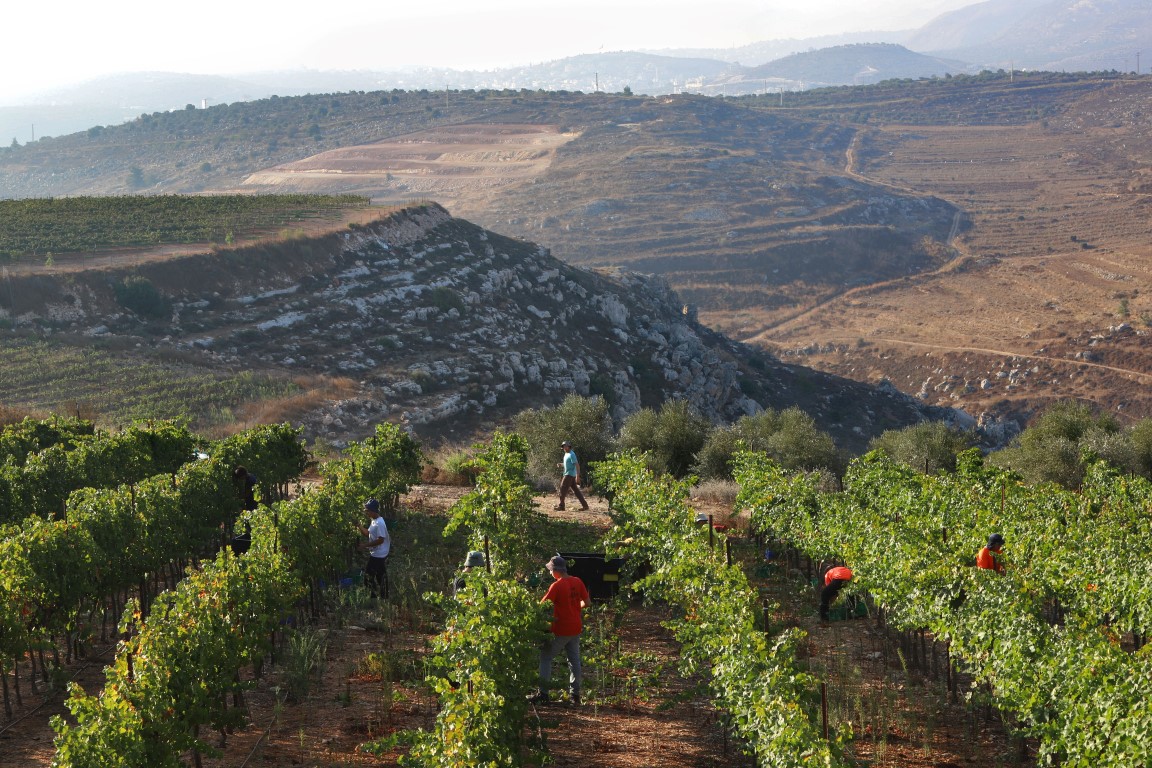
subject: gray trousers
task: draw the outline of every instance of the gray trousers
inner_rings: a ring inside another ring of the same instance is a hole
[[[555,657],[561,650],[565,650],[570,670],[569,681],[571,694],[575,697],[579,697],[581,690],[581,672],[580,635],[570,636],[562,636],[552,635],[551,640],[545,643],[541,653],[539,671],[542,691],[547,691],[551,680],[552,664]]]

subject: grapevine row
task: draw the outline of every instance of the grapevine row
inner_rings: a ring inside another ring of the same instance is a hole
[[[381,425],[371,439],[350,449],[351,458],[324,466],[325,485],[292,501],[280,501],[245,514],[243,520],[252,527],[252,547],[240,557],[225,548],[212,561],[190,571],[175,589],[156,598],[147,614],[131,601],[120,628],[126,634],[102,692],[92,696],[74,687],[68,703],[76,723],[54,719],[57,738],[56,766],[177,766],[185,752],[213,754],[215,749],[202,738],[202,728],[217,730],[221,736],[243,720],[241,669],[250,664],[257,675],[270,648],[272,631],[299,605],[308,585],[343,568],[356,537],[354,523],[367,496],[401,492],[418,477],[421,456],[414,442],[393,425]],[[246,465],[276,483],[286,479],[271,470],[286,457],[270,449],[251,456]],[[220,462],[230,468],[249,445],[224,442],[210,459],[191,466]],[[299,436],[289,428],[276,428],[281,435]],[[304,467],[302,450],[295,475]]]
[[[97,613],[102,621],[126,602],[129,592],[135,590],[144,609],[149,605],[151,576],[163,575],[173,582],[180,563],[219,547],[222,529],[235,521],[241,505],[232,483],[232,467],[242,459],[259,468],[270,485],[300,474],[305,456],[298,432],[286,426],[259,427],[215,445],[212,457],[184,465],[173,474],[156,475],[135,484],[109,488],[82,488],[69,495],[65,519],[50,519],[33,515],[19,523],[0,527],[0,635],[0,670],[6,714],[12,715],[7,672],[16,668],[17,660],[36,650],[46,677],[42,652],[49,648],[58,657],[61,637],[67,658],[71,656],[80,641],[95,634],[90,620]]]
[[[488,446],[475,459],[479,472],[474,490],[452,507],[444,536],[462,527],[468,530],[472,547],[487,550],[490,572],[471,573],[459,598],[430,593],[424,597],[446,610],[445,628],[433,641],[432,667],[441,675],[429,679],[440,698],[441,709],[432,731],[419,732],[407,757],[410,764],[427,768],[456,768],[460,766],[521,766],[525,744],[522,737],[528,694],[537,681],[537,663],[540,645],[549,632],[546,611],[522,583],[524,563],[533,562],[538,550],[529,534],[532,520],[540,514],[533,509],[533,490],[526,480],[527,442],[519,435],[497,432]]]
[[[370,203],[367,198],[349,195],[241,195],[199,196],[159,195],[0,200],[0,258],[90,251],[102,249],[180,243],[224,242],[231,237],[283,226],[309,218],[330,217],[344,210],[365,207]]]
[[[735,474],[742,487],[738,503],[750,509],[755,526],[821,560],[842,560],[852,567],[858,587],[873,595],[889,624],[903,630],[925,630],[944,642],[978,683],[990,685],[1001,709],[1014,713],[1026,733],[1040,739],[1041,761],[1070,766],[1127,766],[1145,764],[1152,752],[1152,665],[1141,647],[1152,617],[1152,596],[1147,589],[1152,543],[1147,516],[1152,487],[1145,479],[1121,476],[1101,463],[1092,464],[1080,493],[1024,485],[1015,474],[985,466],[976,452],[964,454],[954,475],[924,476],[874,453],[856,461],[849,469],[841,492],[822,491],[816,478],[787,474],[761,455],[742,454]],[[974,553],[994,530],[1006,536],[1009,566],[1003,574],[973,568]]]
[[[0,463],[0,523],[15,522],[32,515],[65,515],[68,495],[81,488],[111,488],[140,481],[154,475],[175,473],[180,466],[193,459],[196,439],[186,427],[169,422],[136,425],[118,432],[95,431],[86,422],[64,423],[57,427],[40,426],[46,424],[27,421],[22,428],[6,431],[0,442],[0,451],[8,461]]]
[[[671,624],[682,647],[682,667],[687,674],[708,673],[718,707],[729,713],[733,726],[762,766],[845,766],[842,748],[846,734],[837,733],[825,741],[818,727],[810,703],[815,680],[795,667],[795,649],[803,633],[790,628],[771,638],[756,622],[761,611],[756,593],[740,568],[730,566],[709,547],[707,535],[693,523],[688,482],[652,475],[640,457],[627,455],[596,465],[597,476],[614,495],[612,511],[614,527],[610,534],[620,552],[635,562],[647,562],[653,571],[636,585],[648,594],[678,607],[682,615]]]

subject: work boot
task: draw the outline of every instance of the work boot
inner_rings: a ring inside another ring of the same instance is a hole
[[[539,704],[546,704],[550,703],[550,698],[546,690],[541,690],[527,697],[529,702]]]

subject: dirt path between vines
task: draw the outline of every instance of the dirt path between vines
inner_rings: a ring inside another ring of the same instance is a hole
[[[326,627],[327,651],[323,675],[300,704],[285,700],[285,670],[276,667],[245,694],[250,726],[228,737],[222,757],[203,759],[204,768],[250,768],[254,766],[395,766],[403,746],[373,756],[360,749],[366,742],[406,729],[431,727],[436,714],[436,701],[422,681],[422,655],[436,627],[424,625],[415,611],[388,604],[374,621]],[[805,585],[807,574],[760,566],[757,584],[766,600],[780,603],[779,621],[810,633],[801,647],[802,663],[827,683],[831,723],[851,721],[857,737],[850,750],[860,765],[900,768],[955,768],[972,765],[1019,765],[1019,751],[995,719],[988,719],[984,711],[949,702],[944,684],[909,671],[870,618],[820,624],[815,617],[816,592]],[[602,693],[579,708],[557,704],[534,708],[530,725],[543,731],[552,766],[559,768],[751,768],[755,761],[742,754],[710,702],[676,674],[677,646],[661,622],[669,618],[664,608],[635,604],[627,611],[610,675],[592,665],[586,666],[586,686]],[[45,699],[28,691],[24,680],[25,705],[11,722],[0,721],[0,766],[49,766],[54,753],[50,716],[67,712],[60,693]],[[406,498],[411,507],[431,511],[447,509],[467,489],[421,485]],[[592,497],[590,512],[552,510],[554,497],[539,497],[538,506],[550,516],[608,529],[606,502]],[[101,665],[112,659],[111,647],[73,669],[75,680],[91,694],[102,685]],[[739,528],[724,505],[698,503],[698,508],[713,514],[716,521]],[[593,642],[585,642],[586,665]],[[742,552],[751,553],[751,542],[744,541]]]

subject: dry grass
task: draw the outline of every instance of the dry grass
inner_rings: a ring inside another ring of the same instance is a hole
[[[43,418],[45,414],[41,412],[30,409],[10,406],[0,404],[0,427],[4,427],[16,424],[22,421],[26,418]]]
[[[471,447],[457,444],[443,444],[426,454],[428,460],[423,469],[421,482],[454,487],[472,487],[475,483],[476,470],[471,462],[473,453]]]
[[[699,501],[722,504],[733,505],[740,488],[736,481],[711,479],[699,482],[691,491],[691,497],[693,501]]]
[[[247,404],[240,415],[239,421],[243,423],[266,423],[299,422],[303,416],[319,409],[330,402],[351,398],[359,393],[360,387],[354,380],[344,377],[316,376],[307,376],[294,379],[295,383],[302,388],[301,392],[289,396],[255,402]]]

